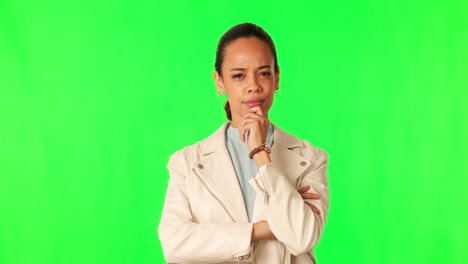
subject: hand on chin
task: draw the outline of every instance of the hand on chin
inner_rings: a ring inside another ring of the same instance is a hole
[[[240,134],[240,139],[243,143],[247,140],[248,147],[250,151],[258,147],[262,144],[265,143],[269,124],[269,121],[267,117],[265,117],[263,111],[260,106],[255,106],[250,108],[248,112],[242,117],[239,123],[238,127]],[[245,133],[247,130],[249,131],[248,138],[245,138]]]

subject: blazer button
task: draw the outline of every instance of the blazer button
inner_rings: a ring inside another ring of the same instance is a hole
[[[305,160],[304,162],[303,160],[300,164],[301,166],[305,166],[306,164]]]
[[[203,169],[204,168],[202,164],[198,164],[198,167],[199,169]]]

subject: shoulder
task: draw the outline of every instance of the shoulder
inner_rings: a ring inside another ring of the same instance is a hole
[[[328,155],[323,149],[316,147],[309,142],[305,140],[301,139],[298,140],[300,140],[302,144],[301,149],[302,147],[304,157],[309,157],[310,162],[311,161],[314,161],[320,159],[328,159]]]
[[[273,144],[279,143],[283,147],[295,152],[305,158],[312,162],[313,162],[319,159],[328,159],[328,154],[322,149],[315,146],[308,141],[297,137],[287,132],[274,124],[274,135],[275,143]]]
[[[227,127],[229,123],[226,122],[210,136],[202,140],[191,145],[185,147],[177,151],[170,156],[169,159],[168,167],[177,164],[177,166],[188,166],[195,163],[196,161],[200,160],[202,156],[213,152],[224,144],[225,144],[225,132]]]

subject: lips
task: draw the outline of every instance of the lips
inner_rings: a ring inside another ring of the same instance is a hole
[[[260,99],[253,99],[243,102],[250,108],[261,105],[262,104],[264,100]]]

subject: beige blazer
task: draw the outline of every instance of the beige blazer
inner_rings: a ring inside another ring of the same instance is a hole
[[[225,143],[225,131],[229,123],[226,123],[208,138],[174,153],[169,159],[168,168],[170,175],[166,197],[158,231],[165,258],[168,263],[247,263],[266,264],[315,263],[312,249],[320,239],[328,212],[329,194],[326,169],[328,156],[324,151],[285,132],[274,124],[274,141],[270,155],[272,162],[259,168],[257,175],[249,181],[257,192],[252,221],[249,223],[240,186]],[[262,240],[254,243],[250,243],[253,223],[261,220],[267,221],[277,240]],[[318,200],[306,200],[321,211],[320,215],[314,214],[296,190],[306,185],[312,186],[308,192],[317,193],[322,197]]]

